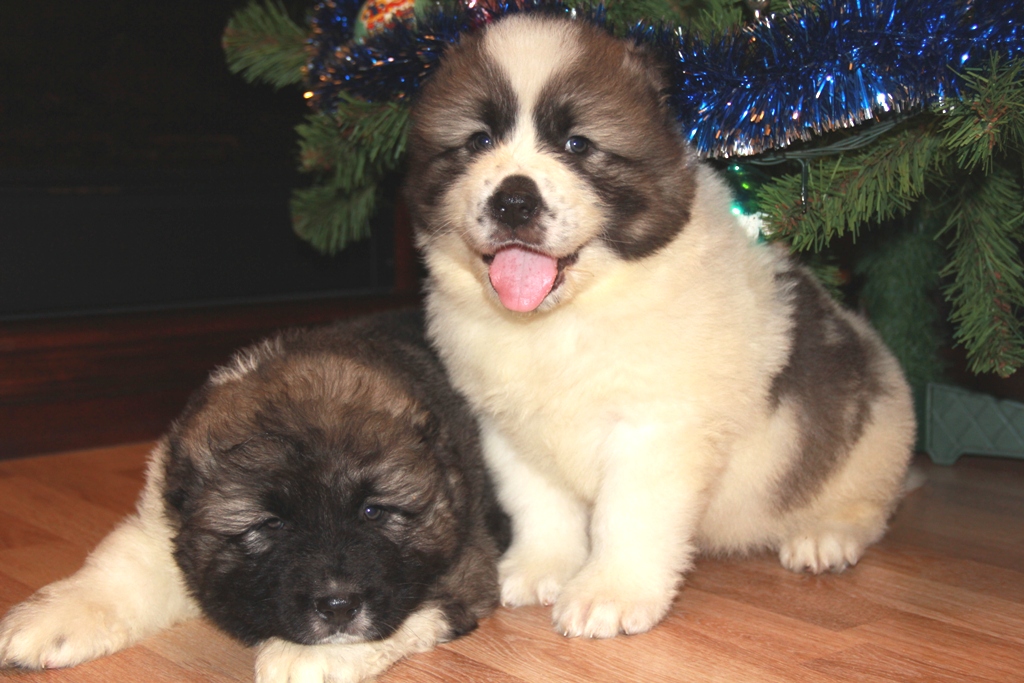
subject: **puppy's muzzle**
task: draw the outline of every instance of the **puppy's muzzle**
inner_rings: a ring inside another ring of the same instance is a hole
[[[497,243],[518,242],[530,245],[541,245],[544,233],[538,228],[537,218],[543,209],[543,203],[539,189],[533,180],[523,175],[513,175],[505,178],[488,201],[488,210],[496,225],[492,240]]]
[[[317,615],[336,631],[344,630],[358,615],[362,609],[363,601],[360,595],[352,593],[346,594],[330,595],[316,598],[314,602]]]

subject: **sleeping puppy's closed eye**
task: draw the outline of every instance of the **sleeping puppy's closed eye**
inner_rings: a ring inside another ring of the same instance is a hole
[[[497,507],[481,461],[475,424],[422,337],[422,323],[417,314],[392,314],[314,330],[288,332],[245,351],[212,375],[152,454],[138,515],[129,518],[98,547],[78,574],[45,588],[7,615],[0,629],[0,653],[5,664],[34,668],[72,665],[120,649],[163,627],[201,613],[246,644],[258,645],[257,679],[286,682],[296,675],[360,680],[378,673],[397,659],[470,631],[497,603],[496,557],[508,540],[507,520]]]

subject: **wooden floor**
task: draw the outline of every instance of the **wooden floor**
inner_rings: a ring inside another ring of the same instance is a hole
[[[966,458],[950,469],[919,461],[927,481],[904,500],[887,537],[846,574],[815,577],[789,573],[772,557],[699,561],[669,618],[651,633],[605,641],[567,640],[550,630],[548,609],[501,610],[470,636],[399,664],[380,679],[382,683],[610,681],[1024,681],[1024,461]],[[147,443],[0,463],[0,612],[44,584],[75,571],[87,552],[132,506],[141,484]],[[86,682],[251,681],[253,655],[203,622],[190,622],[152,638],[124,652],[73,669],[42,672],[0,671],[0,680],[27,683]]]

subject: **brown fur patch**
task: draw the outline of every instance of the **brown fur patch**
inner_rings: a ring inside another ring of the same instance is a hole
[[[683,140],[677,123],[662,94],[668,85],[662,68],[651,55],[624,41],[615,40],[596,27],[580,24],[577,33],[583,50],[580,58],[547,83],[534,112],[535,124],[543,139],[554,149],[559,149],[571,131],[581,129],[594,144],[594,154],[570,157],[576,173],[596,190],[596,194],[609,210],[609,219],[602,239],[623,258],[636,259],[646,257],[672,241],[689,219],[694,193],[694,157]]]
[[[773,377],[770,389],[770,404],[776,408],[784,401],[794,404],[799,423],[799,456],[778,484],[776,498],[779,511],[786,511],[809,503],[829,478],[841,465],[859,439],[870,417],[871,407],[882,389],[874,361],[878,354],[848,321],[841,317],[829,296],[806,270],[795,268],[777,276],[778,285],[792,289],[792,345],[787,365]]]
[[[485,51],[479,34],[465,36],[459,46],[445,52],[437,74],[428,82],[416,105],[416,113],[409,134],[409,168],[424,170],[408,173],[405,191],[409,200],[421,208],[412,216],[416,226],[424,230],[436,230],[439,226],[432,216],[445,187],[463,173],[473,153],[467,147],[470,135],[482,129],[498,140],[503,139],[516,125],[517,99],[501,67],[493,62]],[[452,73],[461,74],[457,79],[445,76]]]

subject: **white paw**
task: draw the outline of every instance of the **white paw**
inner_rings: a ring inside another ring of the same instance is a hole
[[[256,653],[255,683],[357,683],[373,678],[400,659],[415,653],[429,650],[450,633],[450,626],[438,606],[428,606],[412,614],[392,636],[384,640],[313,645],[302,645],[274,638],[269,639],[260,645]]]
[[[553,617],[555,628],[564,635],[571,637],[607,638],[621,634],[636,634],[648,631],[662,620],[671,606],[676,590],[676,577],[647,581],[635,575],[618,575],[613,571],[596,567],[588,567],[565,586],[554,608]]]
[[[798,535],[783,543],[779,551],[780,560],[783,566],[794,572],[808,571],[817,574],[827,571],[840,572],[848,567],[856,564],[864,552],[865,546],[861,540],[847,532],[832,530],[826,530],[818,532]]]
[[[541,604],[546,605],[554,604],[566,582],[578,571],[584,558],[568,554],[564,555],[553,554],[549,551],[539,552],[530,552],[513,545],[499,563],[499,576],[501,587],[501,601],[504,606],[513,607]]]
[[[322,646],[306,646],[272,638],[261,646],[257,654],[255,666],[255,683],[324,683],[328,681],[357,681],[355,677],[346,677],[340,667],[334,666],[326,655]]]
[[[62,583],[47,588],[30,600],[13,608],[0,624],[0,666],[16,666],[33,669],[69,667],[117,651],[131,644],[135,639],[129,624],[123,623],[117,612],[116,606],[74,596],[74,590],[60,590],[69,584]]]

